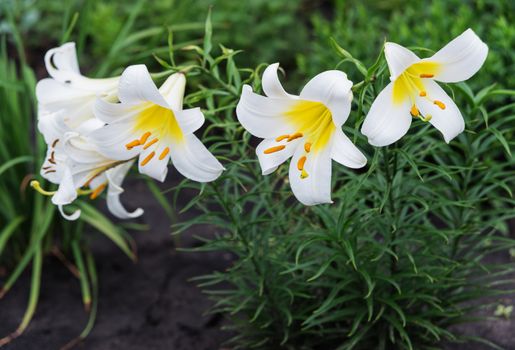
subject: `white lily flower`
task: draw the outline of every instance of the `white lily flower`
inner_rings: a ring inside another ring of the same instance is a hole
[[[408,132],[412,118],[418,118],[430,123],[443,134],[444,140],[448,143],[464,130],[464,120],[457,106],[447,94],[435,81],[447,83],[465,81],[476,73],[484,63],[488,53],[488,47],[470,28],[465,31],[429,58],[421,59],[408,49],[394,43],[385,43],[385,54],[391,76],[391,81],[379,95],[373,103],[360,131],[369,138],[369,143],[375,146],[386,146],[398,140]]]
[[[107,207],[113,215],[121,219],[134,218],[143,214],[143,210],[139,208],[133,212],[129,212],[122,206],[119,196],[123,191],[121,184],[134,161],[116,161],[105,157],[96,151],[96,148],[77,132],[67,131],[49,146],[46,160],[41,169],[42,176],[50,181],[59,185],[57,192],[50,192],[42,190],[36,181],[32,186],[42,193],[52,196],[52,202],[59,207],[61,213],[67,220],[76,220],[80,215],[80,209],[69,215],[62,210],[65,205],[71,204],[79,195],[89,194],[91,199],[95,199],[107,188]],[[92,120],[83,124],[83,129],[91,132],[104,125],[101,121]]]
[[[316,76],[305,85],[298,97],[285,92],[278,78],[277,71],[279,64],[275,63],[267,67],[263,74],[262,85],[266,97],[253,93],[251,86],[245,85],[236,111],[238,119],[245,129],[253,135],[264,139],[257,147],[256,152],[264,175],[272,173],[281,164],[291,157],[289,172],[289,179],[292,190],[297,199],[305,205],[314,205],[324,203],[331,203],[331,177],[332,159],[350,168],[362,168],[366,163],[366,158],[342,131],[341,127],[349,116],[352,98],[352,83],[343,72],[334,70],[324,72]]]
[[[185,76],[181,73],[172,74],[158,90],[145,65],[135,65],[127,68],[121,76],[118,94],[120,103],[111,103],[99,98],[95,105],[95,116],[107,125],[91,134],[90,136],[100,152],[110,159],[127,160],[138,157],[139,172],[163,182],[166,177],[170,160],[178,171],[187,178],[200,182],[209,182],[219,177],[224,168],[193,133],[204,124],[204,116],[199,108],[183,110],[182,105],[186,81]]]
[[[116,94],[119,77],[103,79],[93,79],[82,76],[80,72],[76,52],[75,43],[70,42],[48,51],[45,56],[45,62],[46,68],[51,78],[46,78],[39,81],[36,87],[36,95],[38,102],[38,127],[44,136],[47,143],[52,143],[52,135],[47,135],[53,131],[45,125],[46,119],[57,114],[70,129],[75,130],[84,122],[94,118],[93,106],[97,96],[105,96],[113,98]]]

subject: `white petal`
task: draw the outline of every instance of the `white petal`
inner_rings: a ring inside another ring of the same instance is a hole
[[[427,81],[425,84],[428,98],[429,97],[433,100],[437,100],[443,102],[446,108],[443,110],[436,105],[430,100],[423,98],[417,98],[417,106],[424,116],[431,115],[432,117],[429,122],[439,130],[443,135],[446,142],[449,143],[450,141],[464,130],[464,120],[458,108],[454,102],[438,84],[432,81]]]
[[[195,135],[185,135],[186,141],[182,146],[171,147],[170,151],[172,163],[179,172],[184,176],[192,180],[200,182],[208,182],[213,181],[220,176],[224,169],[222,165],[210,152]]]
[[[387,42],[385,45],[385,55],[386,59],[389,69],[391,77],[390,78],[393,82],[401,74],[411,65],[420,61],[420,58],[417,56],[410,50],[402,46],[395,43]]]
[[[411,120],[409,98],[402,103],[398,104],[393,104],[393,81],[380,93],[373,103],[366,117],[362,126],[361,131],[367,137],[370,144],[376,146],[386,146],[398,140],[406,134],[411,124]]]
[[[107,125],[98,130],[96,130],[87,137],[95,146],[98,152],[108,158],[115,160],[127,160],[137,156],[141,152],[141,147],[135,147],[130,150],[126,149],[127,144],[141,137],[141,134],[136,134],[133,130],[133,125],[132,121],[127,121],[108,125]]]
[[[58,208],[62,216],[66,219],[70,221],[74,221],[78,219],[79,218],[81,214],[81,210],[78,209],[73,212],[72,214],[68,214],[64,212],[64,210],[63,205],[58,205]]]
[[[468,29],[450,42],[431,57],[422,61],[436,62],[441,64],[440,70],[435,74],[434,79],[443,82],[460,82],[468,79],[476,73],[481,67],[485,61],[488,54],[488,46],[476,35],[472,29]]]
[[[182,109],[184,95],[186,83],[186,79],[184,73],[175,73],[170,76],[167,79],[161,86],[159,89],[159,91],[166,101],[170,108],[174,110],[178,110]]]
[[[64,123],[63,114],[59,113],[52,113],[38,119],[38,129],[44,137],[46,143],[50,145],[56,141],[54,140],[62,139],[66,132],[70,131],[70,128]]]
[[[93,108],[93,112],[96,118],[107,124],[111,124],[126,118],[130,116],[133,116],[141,112],[141,111],[133,106],[128,105],[120,103],[113,103],[106,100],[102,98],[96,98]]]
[[[70,169],[65,169],[61,182],[57,191],[52,197],[52,203],[56,205],[64,205],[72,203],[77,197],[77,192],[73,180],[72,174]]]
[[[56,48],[50,49],[45,55],[45,63],[48,73],[55,79],[61,82],[64,82],[70,79],[70,74],[77,75],[75,74],[80,74],[76,51],[75,44],[74,42],[68,42]]]
[[[352,96],[351,90],[353,83],[347,79],[347,75],[341,71],[331,70],[319,74],[313,78],[305,85],[300,94],[301,99],[319,102],[323,103],[331,112],[334,123],[339,127],[346,121],[349,115],[351,106]]]
[[[166,147],[170,147],[162,142],[158,142],[145,150],[142,150],[139,156],[138,168],[141,174],[145,174],[161,182],[165,180],[168,170],[168,164],[170,160],[170,152],[162,159],[158,159],[160,155]],[[143,165],[143,162],[150,156],[153,151],[155,156],[152,156],[150,160]]]
[[[296,98],[296,96],[288,94],[284,89],[282,85],[279,80],[277,71],[280,63],[275,63],[268,66],[263,73],[262,80],[262,88],[267,97],[282,98]]]
[[[129,161],[131,162],[124,163],[118,166],[107,171],[106,174],[109,183],[108,187],[107,200],[107,204],[108,208],[113,215],[121,219],[125,219],[138,217],[142,215],[144,211],[140,208],[138,208],[132,212],[127,211],[121,203],[120,196],[124,191],[121,185],[127,173],[132,165],[133,165],[134,161]]]
[[[267,175],[275,171],[279,165],[280,165],[292,156],[299,145],[302,139],[297,139],[290,142],[282,141],[283,142],[278,142],[273,138],[269,139],[265,139],[257,146],[256,151],[262,171],[262,175]],[[282,145],[287,146],[283,150],[265,155],[264,150],[265,150],[278,145]]]
[[[132,65],[125,69],[125,70],[120,78],[118,94],[120,102],[132,105],[134,105],[149,101],[166,108],[170,108],[154,83],[145,65]]]
[[[343,132],[341,129],[337,128],[333,136],[333,141],[331,155],[332,159],[341,164],[350,168],[361,168],[366,165],[367,161],[366,157],[363,154],[351,141]]]
[[[291,161],[289,171],[289,179],[292,190],[296,198],[305,205],[313,205],[325,203],[332,203],[331,196],[331,171],[332,167],[331,154],[331,147],[327,147],[317,152],[311,152],[308,156],[303,168],[308,172],[308,177],[303,179],[300,176],[301,172],[298,170],[297,165],[299,158],[305,155],[304,147],[298,147]]]
[[[193,109],[181,110],[174,110],[173,112],[176,119],[181,129],[184,134],[190,134],[194,132],[200,128],[204,124],[205,118],[200,108],[191,108]]]
[[[252,92],[252,88],[244,84],[241,96],[236,109],[236,113],[239,121],[248,132],[255,136],[262,138],[266,138],[275,137],[289,133],[293,131],[284,114],[291,109],[297,100],[293,99],[265,97]]]

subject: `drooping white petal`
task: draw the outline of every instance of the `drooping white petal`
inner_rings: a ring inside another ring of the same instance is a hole
[[[190,134],[194,132],[200,128],[204,124],[205,118],[200,108],[191,108],[193,109],[181,110],[174,110],[174,115],[181,129],[184,134]]]
[[[106,174],[108,181],[107,206],[110,212],[115,216],[121,219],[135,218],[141,216],[144,212],[142,208],[138,208],[132,212],[127,211],[120,201],[120,196],[124,191],[121,185],[127,173],[135,161],[131,161],[122,164],[114,168],[107,171]]]
[[[58,205],[58,208],[62,216],[66,219],[70,221],[74,221],[78,219],[79,218],[81,214],[81,210],[79,209],[75,210],[72,214],[67,214],[64,210],[64,206],[62,205]]]
[[[300,157],[305,156],[305,152],[303,147],[297,147],[290,164],[289,171],[289,179],[292,190],[296,198],[302,203],[309,206],[325,203],[332,203],[331,196],[331,171],[332,167],[331,154],[331,147],[325,147],[317,152],[310,152],[303,167],[309,176],[302,179],[300,176],[300,172],[297,166]]]
[[[170,148],[171,160],[176,169],[184,176],[192,180],[200,182],[208,182],[213,181],[220,176],[224,169],[222,165],[194,134],[186,135],[184,144],[175,146]]]
[[[343,132],[340,128],[337,128],[333,136],[333,141],[331,153],[331,158],[337,162],[341,164],[350,168],[361,168],[366,165],[367,161],[366,157],[363,154],[351,141]]]
[[[341,127],[347,119],[349,115],[353,96],[351,90],[353,83],[347,79],[347,75],[341,71],[331,70],[319,74],[313,78],[305,85],[300,94],[300,99],[307,100],[323,103],[331,112],[333,120],[336,126]]]
[[[167,103],[171,109],[176,110],[182,109],[185,89],[186,83],[186,76],[182,73],[175,73],[170,76],[167,79],[161,86],[159,89],[160,94],[162,95]]]
[[[279,63],[275,63],[268,66],[263,73],[262,80],[262,88],[266,96],[276,98],[297,98],[296,96],[288,94],[284,89],[278,77],[278,73],[277,71],[279,67]]]
[[[262,138],[276,137],[293,131],[284,114],[289,111],[298,100],[286,98],[279,98],[265,97],[254,93],[249,85],[244,85],[241,96],[236,109],[236,113],[239,121],[245,129],[255,136]]]
[[[365,119],[361,129],[361,133],[367,136],[370,144],[376,146],[386,146],[398,140],[406,134],[411,124],[410,105],[408,98],[403,103],[394,104],[393,99],[393,82],[386,86],[374,101]]]
[[[147,68],[145,65],[139,64],[141,65],[133,65],[126,68],[120,77],[118,94],[120,102],[130,105],[136,105],[149,101],[166,108],[170,108],[153,81]]]
[[[106,157],[115,160],[127,160],[136,157],[141,151],[140,147],[135,147],[131,149],[127,149],[126,145],[132,141],[141,137],[141,135],[134,132],[133,127],[134,123],[129,120],[126,121],[107,125],[86,136],[96,147],[99,152]]]
[[[458,108],[454,102],[440,86],[435,82],[429,81],[425,83],[427,94],[432,100],[419,97],[417,99],[417,106],[424,116],[431,115],[430,123],[440,131],[444,135],[445,142],[449,143],[450,141],[464,130],[464,120]],[[446,108],[442,110],[439,106],[432,102],[433,99],[443,103]]]
[[[442,48],[431,57],[422,61],[437,62],[440,66],[435,75],[433,79],[444,82],[460,82],[468,79],[476,73],[481,67],[485,61],[488,54],[488,46],[475,34],[473,30],[469,28]]]
[[[101,121],[105,123],[110,124],[133,117],[140,112],[140,110],[132,106],[120,103],[113,103],[106,100],[102,98],[96,98],[93,108],[93,112],[96,118]]]
[[[64,82],[70,79],[70,74],[80,74],[76,51],[75,42],[69,42],[50,50],[45,55],[45,65],[47,70],[51,77],[61,82]]]
[[[302,139],[297,139],[290,142],[283,142],[279,143],[273,138],[268,138],[270,139],[265,139],[257,146],[256,151],[263,175],[267,175],[275,171],[279,165],[280,165],[292,156],[299,145]],[[266,154],[264,152],[265,150],[278,145],[284,145],[285,149],[277,152]]]
[[[420,58],[416,55],[410,50],[398,44],[390,42],[386,42],[384,51],[386,59],[389,69],[391,77],[389,78],[393,81],[407,69],[411,65],[420,61]]]
[[[52,203],[56,205],[64,205],[72,203],[77,197],[77,192],[73,180],[72,173],[68,167],[64,172],[58,189],[56,193],[52,197]]]

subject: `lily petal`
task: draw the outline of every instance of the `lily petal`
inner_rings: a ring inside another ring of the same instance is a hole
[[[439,71],[435,74],[434,79],[443,82],[460,82],[468,79],[476,73],[481,67],[485,61],[488,54],[488,46],[475,34],[473,30],[469,28],[442,48],[431,57],[423,60],[433,62],[440,63]]]
[[[191,108],[193,109],[181,110],[174,110],[174,115],[181,129],[184,134],[190,134],[194,132],[200,128],[205,122],[205,118],[200,108]]]
[[[56,205],[64,205],[72,203],[77,197],[77,192],[73,180],[72,174],[70,169],[66,168],[62,177],[61,182],[57,191],[52,197],[52,203]]]
[[[401,103],[394,104],[393,99],[393,82],[385,87],[374,101],[365,119],[361,129],[361,133],[368,137],[369,143],[374,146],[386,146],[398,140],[406,134],[411,124],[412,117],[409,112],[410,110],[409,98]]]
[[[343,132],[340,128],[337,128],[333,136],[333,141],[331,154],[331,158],[337,162],[341,164],[350,168],[361,168],[367,164],[367,158],[363,154],[351,141]]]
[[[326,71],[317,75],[313,78],[305,85],[300,94],[300,99],[319,102],[323,103],[331,112],[333,120],[336,126],[341,127],[347,119],[349,115],[353,96],[351,90],[353,83],[348,79],[346,74],[340,71],[334,70]]]
[[[277,71],[279,67],[279,63],[275,63],[268,66],[263,73],[262,80],[262,87],[264,92],[268,97],[279,98],[297,98],[296,96],[288,94],[284,89],[282,85],[279,80]]]
[[[409,66],[420,61],[420,58],[410,50],[398,44],[390,42],[386,42],[384,51],[386,59],[389,69],[391,75],[390,80],[393,81],[399,77]]]
[[[138,65],[133,65],[126,68],[120,78],[118,95],[121,102],[130,105],[135,105],[150,101],[165,108],[169,108],[168,104],[157,88],[150,75],[146,66],[142,64]]]
[[[45,55],[45,65],[48,72],[52,78],[63,83],[71,78],[70,75],[73,76],[80,73],[76,51],[75,42],[69,42],[50,50]]]
[[[168,77],[166,81],[163,83],[159,89],[160,94],[162,95],[167,103],[171,109],[176,110],[182,109],[184,95],[186,83],[186,76],[182,73],[174,73]]]
[[[220,176],[224,169],[222,165],[210,152],[195,135],[185,135],[185,143],[170,148],[171,160],[176,169],[184,176],[192,180],[199,182],[209,182],[215,180]]]
[[[140,173],[145,174],[161,182],[164,181],[168,172],[168,165],[170,158],[170,154],[165,154],[167,155],[160,159],[158,151],[159,150],[164,148],[163,143],[159,142],[154,146],[147,149],[142,150],[139,156],[138,167]]]
[[[239,121],[245,129],[255,136],[262,138],[275,137],[292,132],[292,127],[287,121],[284,114],[291,109],[298,100],[294,99],[266,97],[254,93],[249,85],[244,85],[242,91],[241,97],[236,109],[236,113]]]
[[[332,203],[331,196],[331,173],[332,169],[331,152],[331,147],[326,147],[318,152],[311,152],[304,164],[304,169],[308,175],[305,179],[300,177],[300,172],[297,166],[300,158],[304,156],[306,151],[301,147],[297,147],[294,155],[291,161],[289,171],[289,179],[292,190],[296,198],[302,203],[309,206],[325,203]]]
[[[443,104],[439,104],[446,107],[443,109],[430,100],[422,98],[417,98],[417,105],[421,112],[426,116],[431,115],[430,123],[440,131],[444,135],[445,142],[449,143],[450,141],[464,130],[464,120],[457,106],[451,98],[436,82],[428,81],[425,85],[428,95],[433,99]]]
[[[124,163],[114,168],[107,171],[106,174],[108,181],[107,206],[109,210],[114,216],[118,218],[123,219],[135,218],[141,216],[144,212],[142,208],[138,208],[132,212],[127,211],[120,201],[120,196],[124,191],[121,185],[124,179],[132,165],[133,165],[134,161],[129,161],[131,162]]]
[[[273,147],[278,146],[278,142],[273,138],[268,138],[270,139],[265,139],[257,146],[256,151],[263,175],[268,175],[275,171],[279,165],[283,163],[291,157],[302,140],[303,139],[297,139],[290,142],[282,143],[285,147],[284,149],[277,152],[270,153],[266,154],[264,151]]]

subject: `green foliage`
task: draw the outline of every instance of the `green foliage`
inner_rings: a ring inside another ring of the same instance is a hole
[[[219,233],[215,239],[200,238],[206,243],[198,251],[229,251],[237,258],[229,269],[196,279],[215,302],[212,312],[224,312],[237,335],[231,340],[235,348],[338,349],[415,349],[432,348],[442,341],[456,342],[474,340],[496,347],[486,339],[461,336],[454,332],[453,325],[474,320],[477,310],[496,305],[495,297],[512,292],[513,264],[493,263],[489,259],[492,253],[514,249],[515,240],[505,235],[505,221],[514,217],[512,190],[515,184],[513,151],[514,91],[490,85],[474,90],[466,83],[446,88],[455,99],[466,121],[466,131],[447,145],[436,129],[421,120],[414,121],[409,134],[396,144],[382,150],[370,147],[357,131],[374,98],[389,81],[383,56],[366,64],[335,44],[333,56],[350,62],[357,69],[350,77],[356,81],[353,112],[344,129],[368,155],[369,163],[364,171],[355,171],[336,165],[333,171],[333,204],[305,208],[292,197],[287,178],[287,167],[283,165],[272,175],[262,176],[255,155],[255,142],[237,121],[234,112],[242,82],[258,88],[262,65],[255,70],[237,68],[230,50],[223,48],[219,56],[212,56],[210,30],[206,33],[204,47],[191,51],[205,64],[174,68],[185,70],[202,88],[186,97],[186,104],[202,104],[210,123],[201,138],[211,143],[211,149],[228,169],[216,183],[200,186],[185,180],[177,189],[198,188],[200,194],[184,207],[194,206],[203,212],[194,219],[174,226],[179,233],[195,224],[210,225]],[[470,82],[477,87],[479,77]]]

